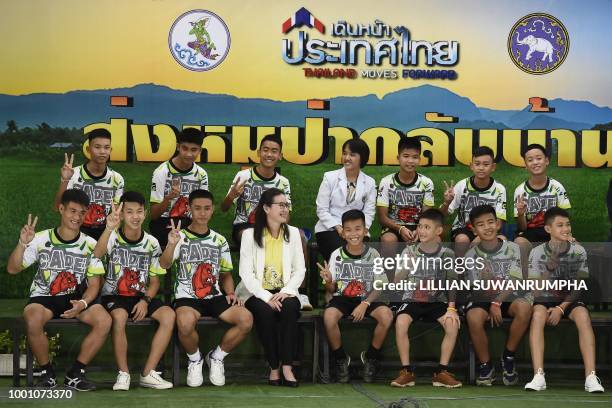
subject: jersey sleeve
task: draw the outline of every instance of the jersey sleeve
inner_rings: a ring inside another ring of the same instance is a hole
[[[563,209],[567,209],[571,208],[571,205],[566,191],[564,187],[559,183],[558,184],[558,189],[557,193],[558,207],[562,208]]]
[[[90,257],[87,269],[87,277],[102,276],[106,273],[105,272],[102,261],[101,260],[93,256]]]
[[[68,181],[66,189],[73,189],[79,176],[81,168],[82,167],[78,166],[74,169],[74,173]]]
[[[162,203],[164,196],[164,190],[166,181],[166,177],[162,167],[157,168],[153,174],[152,181],[150,197],[150,202],[155,204]]]
[[[545,274],[546,257],[542,249],[542,244],[532,250],[529,255],[528,264],[528,277],[531,279],[541,279]]]
[[[288,180],[288,179],[285,178],[283,181],[283,185],[284,183],[282,190],[287,198],[289,205],[289,209],[291,212],[292,208],[291,193],[290,184]]]
[[[335,259],[339,256],[340,253],[338,248],[332,252],[328,261],[328,265],[332,280],[334,283],[337,279],[336,263]]]
[[[448,213],[451,214],[455,212],[460,206],[461,201],[465,184],[465,180],[462,180],[454,186],[454,197],[448,207]]]
[[[388,197],[390,184],[389,179],[390,178],[386,177],[382,179],[378,189],[376,204],[376,206],[387,207],[389,207],[389,199]]]
[[[119,203],[120,199],[124,192],[125,187],[124,183],[124,179],[119,173],[115,172],[114,174],[113,181],[113,185],[115,189],[114,194],[113,200],[115,204]]]
[[[435,204],[434,199],[434,186],[433,182],[429,179],[426,179],[425,183],[424,184],[424,191],[423,206],[430,207],[434,207]]]
[[[504,186],[498,185],[499,191],[496,200],[495,206],[496,214],[497,218],[501,220],[506,221],[507,217],[506,210],[506,191]]]
[[[511,263],[508,272],[510,279],[516,279],[523,280],[521,256],[520,250],[517,244],[512,245],[512,254]]]
[[[166,270],[160,266],[159,260],[162,253],[161,248],[156,238],[152,243],[153,247],[151,254],[151,263],[149,269],[149,276],[158,276],[166,274]]]
[[[209,184],[209,180],[207,172],[203,169],[201,169],[202,173],[202,178],[200,181],[200,189],[207,190],[205,191],[210,191],[209,188],[210,188]]]
[[[518,217],[518,210],[516,205],[521,194],[522,196],[523,192],[523,189],[521,188],[522,184],[521,184],[514,190],[513,199],[513,217],[516,218]]]
[[[241,177],[241,172],[238,172],[235,176],[230,186],[226,195],[229,195],[231,191],[233,186],[238,182],[240,181]],[[236,203],[239,197],[238,197],[233,200],[234,205]]]
[[[220,273],[229,273],[232,271],[233,267],[228,241],[224,237],[222,240],[221,246],[220,269]]]
[[[39,260],[39,253],[38,249],[44,239],[43,236],[43,232],[36,234],[33,240],[29,243],[25,249],[22,262],[22,266],[24,269],[27,268]]]
[[[112,252],[116,244],[117,237],[117,233],[116,231],[112,231],[107,242],[107,246],[106,250],[108,255],[112,254]]]
[[[579,250],[577,252],[578,257],[577,270],[577,275],[576,273],[577,278],[585,279],[588,278],[589,274],[586,250],[583,247],[579,246]]]

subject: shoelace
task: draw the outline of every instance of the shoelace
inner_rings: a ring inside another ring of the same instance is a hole
[[[600,386],[602,384],[601,381],[597,375],[596,375],[595,371],[592,371],[589,375],[589,376],[593,375]]]

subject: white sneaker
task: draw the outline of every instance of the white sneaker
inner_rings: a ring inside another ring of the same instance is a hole
[[[222,360],[218,360],[211,357],[212,351],[207,354],[205,358],[207,365],[209,369],[209,378],[211,383],[216,386],[221,386],[225,385],[224,364]]]
[[[115,384],[113,385],[113,389],[114,391],[119,390],[125,390],[125,391],[129,390],[130,384],[130,374],[126,372],[120,371],[119,370],[116,380]]]
[[[140,375],[139,385],[142,387],[157,389],[168,389],[173,387],[172,383],[163,379],[155,370],[151,370],[147,376]]]
[[[188,366],[187,385],[191,387],[200,387],[203,383],[203,377],[202,373],[203,359],[201,359],[197,362],[189,361]]]
[[[595,371],[593,371],[586,377],[585,384],[585,391],[592,393],[597,392],[604,392],[604,389],[601,383],[601,380],[596,376]]]
[[[299,302],[300,300],[301,310],[310,311],[314,310],[313,309],[313,306],[310,304],[308,296],[307,296],[303,294],[299,294],[298,297]]]
[[[531,382],[527,383],[524,388],[526,390],[539,391],[546,390],[546,384],[544,371],[540,368],[539,368],[533,378]]]

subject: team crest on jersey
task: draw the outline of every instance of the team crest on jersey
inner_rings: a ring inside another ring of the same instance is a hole
[[[211,295],[213,296],[218,294],[216,288],[216,284],[217,280],[213,273],[215,268],[209,263],[201,263],[198,267],[192,278],[192,284],[195,295],[198,299],[203,299]]]
[[[134,296],[136,295],[145,289],[145,283],[140,280],[140,275],[137,270],[125,267],[123,270],[123,276],[118,280],[117,287],[118,294],[124,296]]]
[[[53,281],[50,286],[50,295],[53,296],[63,294],[69,294],[75,292],[78,282],[75,276],[70,272],[66,271],[62,271],[57,275]]]

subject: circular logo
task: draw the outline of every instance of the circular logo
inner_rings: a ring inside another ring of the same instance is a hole
[[[565,59],[569,51],[569,36],[567,30],[559,20],[550,15],[542,13],[534,13],[521,18],[513,27],[508,37],[508,51],[512,60],[516,66],[527,73],[539,75],[548,73],[559,67]]]
[[[178,17],[170,29],[168,41],[171,54],[178,63],[189,70],[198,71],[205,71],[210,70],[221,64],[229,52],[231,40],[229,31],[224,21],[218,15],[206,10],[191,10]]]

